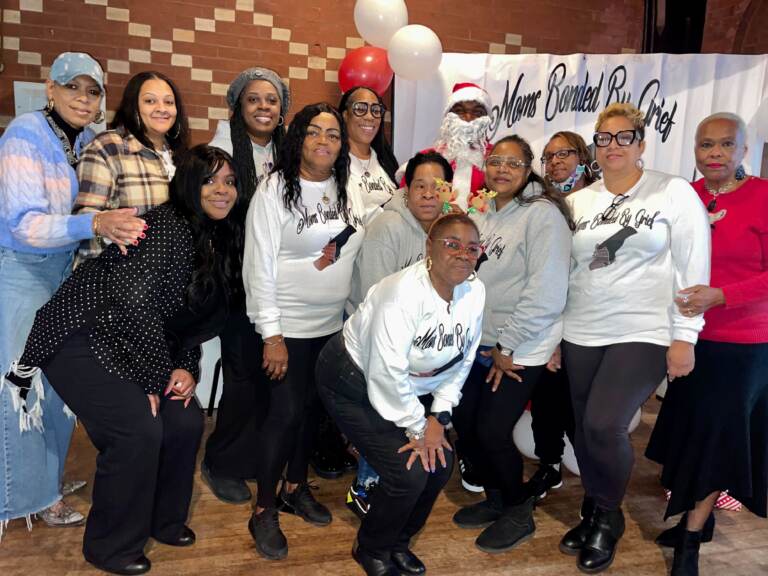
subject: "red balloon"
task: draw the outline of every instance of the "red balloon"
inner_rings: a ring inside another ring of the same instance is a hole
[[[364,46],[347,53],[338,70],[338,78],[340,87],[343,93],[356,86],[364,85],[369,87],[381,95],[387,90],[391,83],[394,75],[387,59],[387,51],[382,48],[371,46]]]

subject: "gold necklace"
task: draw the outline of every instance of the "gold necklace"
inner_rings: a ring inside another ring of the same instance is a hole
[[[729,192],[736,184],[735,180],[727,183],[719,188],[713,188],[709,186],[705,180],[704,186],[706,191],[714,197],[716,197],[721,194]]]

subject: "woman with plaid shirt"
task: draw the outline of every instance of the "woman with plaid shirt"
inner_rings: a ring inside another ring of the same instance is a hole
[[[110,129],[98,135],[84,151],[77,170],[80,187],[75,204],[75,212],[79,214],[117,208],[135,207],[139,215],[168,200],[168,184],[175,172],[174,159],[187,150],[189,131],[187,118],[178,90],[172,81],[162,73],[147,71],[135,75],[128,81]],[[82,258],[94,258],[107,246],[102,238],[95,238],[82,244],[79,254]]]

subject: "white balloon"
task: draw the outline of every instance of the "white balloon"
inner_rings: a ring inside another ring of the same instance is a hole
[[[418,80],[425,79],[431,76],[438,70],[442,57],[442,46],[439,38],[430,28],[420,25],[408,25],[398,30],[392,37],[388,45],[388,59],[391,69],[400,77],[412,80]]]
[[[363,39],[372,45],[377,47],[386,48],[393,35],[401,28],[408,24],[408,12],[404,0],[357,0],[354,9],[354,21],[358,32]]]
[[[517,422],[513,430],[513,440],[516,446],[522,455],[530,459],[539,460],[535,453],[535,445],[532,428],[532,417],[529,410],[525,410]]]
[[[565,446],[562,460],[562,464],[566,467],[565,468],[575,475],[580,476],[580,473],[577,460],[574,449],[569,439],[566,435],[565,440]]]

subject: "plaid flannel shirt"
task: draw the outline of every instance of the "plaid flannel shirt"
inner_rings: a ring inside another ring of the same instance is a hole
[[[77,167],[79,192],[75,201],[74,213],[83,213],[122,208],[136,207],[140,215],[168,200],[169,179],[161,157],[157,152],[146,147],[133,135],[120,129],[101,132],[84,151]],[[106,246],[104,240],[94,238],[81,244],[79,256],[84,259],[96,257]]]

